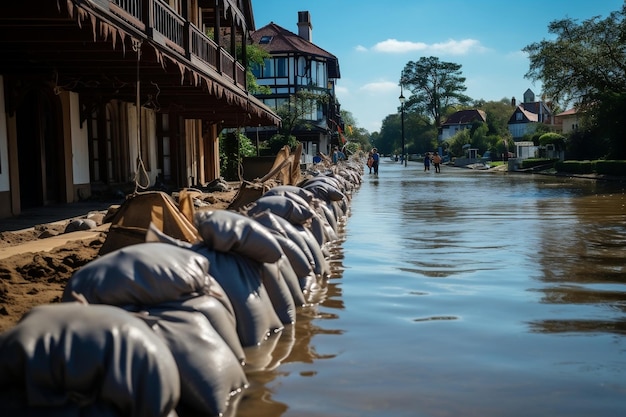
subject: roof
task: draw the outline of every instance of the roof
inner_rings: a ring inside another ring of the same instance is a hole
[[[577,115],[578,112],[576,108],[573,108],[569,109],[554,116],[556,117],[560,117]]]
[[[464,110],[458,111],[449,116],[445,122],[441,126],[451,125],[470,124],[476,121],[481,122],[486,122],[486,112],[482,110],[470,109],[472,110]]]
[[[336,56],[319,47],[296,34],[270,21],[269,24],[253,32],[251,36],[253,43],[257,45],[268,52],[273,55],[291,53],[303,55],[309,55],[324,58],[328,61],[329,78],[340,78],[340,73],[338,60]],[[262,38],[264,38],[264,42],[260,43]]]

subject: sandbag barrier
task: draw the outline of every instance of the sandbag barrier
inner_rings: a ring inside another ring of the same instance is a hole
[[[340,245],[343,226],[349,215],[351,197],[361,184],[364,162],[355,158],[317,171],[310,171],[298,185],[277,185],[252,202],[238,209],[196,211],[194,221],[200,239],[193,243],[177,239],[151,224],[144,242],[133,244],[102,255],[76,271],[68,282],[60,303],[35,307],[25,315],[15,327],[0,334],[0,416],[180,416],[190,415],[227,416],[236,412],[236,405],[247,385],[245,347],[262,346],[277,332],[293,332],[297,309],[320,300],[330,274],[329,258],[333,245]]]

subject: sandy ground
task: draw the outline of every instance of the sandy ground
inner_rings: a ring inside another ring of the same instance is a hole
[[[84,240],[73,240],[62,246],[47,252],[30,252],[28,243],[38,239],[44,239],[63,233],[69,221],[40,225],[34,228],[16,232],[0,232],[0,248],[10,246],[22,246],[25,252],[0,260],[0,332],[13,327],[26,312],[38,305],[59,302],[65,285],[74,272],[97,257],[100,249],[106,240],[107,232],[101,232],[97,237]],[[226,208],[236,195],[237,189],[227,191],[211,193],[210,203],[206,208]],[[93,216],[92,220],[101,225],[105,212],[98,216]]]

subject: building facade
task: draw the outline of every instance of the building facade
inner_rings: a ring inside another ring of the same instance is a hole
[[[254,26],[250,0],[68,0],[62,1],[30,0],[5,4],[0,17],[0,126],[0,217],[18,215],[22,209],[76,201],[116,189],[144,189],[160,182],[179,187],[205,183],[220,176],[218,134],[225,128],[280,125],[280,119],[273,111],[246,91],[246,46]]]
[[[298,121],[289,126],[290,132],[303,146],[303,162],[309,162],[318,151],[329,154],[332,145],[340,145],[343,130],[340,113],[340,106],[336,98],[335,91],[336,82],[340,77],[339,60],[330,53],[315,45],[312,40],[312,25],[310,13],[302,10],[298,15],[298,34],[289,31],[272,22],[254,32],[251,37],[254,44],[268,52],[272,56],[264,64],[255,66],[253,72],[259,85],[269,88],[269,94],[256,94],[257,98],[272,109],[277,110],[284,106],[298,106],[300,113],[297,117]],[[262,141],[279,132],[277,128],[270,128],[251,130],[248,135],[259,136]],[[298,93],[306,93],[308,103],[297,103]],[[319,99],[310,99],[316,95]]]
[[[526,135],[534,133],[539,124],[545,124],[554,129],[556,128],[555,119],[549,105],[543,101],[537,101],[533,92],[529,88],[524,94],[522,103],[517,105],[513,97],[512,104],[514,111],[508,122],[508,129],[515,142],[519,141]]]

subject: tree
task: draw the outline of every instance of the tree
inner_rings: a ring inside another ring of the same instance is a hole
[[[312,120],[317,117],[317,112],[318,106],[326,104],[329,100],[327,95],[305,90],[300,90],[289,97],[287,101],[277,109],[276,113],[282,118],[282,126],[279,133],[285,136],[292,136],[295,128],[312,129]]]
[[[257,82],[257,78],[255,77],[252,69],[256,66],[264,66],[265,60],[271,57],[270,53],[255,44],[249,44],[246,48],[246,52],[248,64],[246,71],[247,91],[252,94],[271,94],[271,89],[266,86],[260,86]]]
[[[552,21],[548,27],[549,33],[556,35],[556,39],[533,43],[525,47],[524,51],[529,54],[530,64],[526,77],[532,80],[542,82],[545,94],[558,102],[565,103],[572,103],[583,117],[583,127],[594,132],[596,139],[600,141],[607,137],[611,145],[608,156],[615,158],[626,158],[626,129],[621,120],[626,110],[626,34],[626,3],[621,10],[613,12],[605,19],[595,16],[580,23],[576,20],[570,18]]]
[[[448,108],[452,106],[467,104],[471,99],[462,93],[467,89],[464,84],[466,79],[462,76],[460,64],[442,62],[436,57],[421,57],[418,62],[412,61],[408,62],[402,72],[400,80],[400,85],[409,89],[412,94],[405,104],[405,110],[413,110],[419,113],[425,114],[432,118],[436,127],[440,128],[442,117]]]
[[[370,141],[370,136],[369,132],[365,129],[357,126],[357,122],[352,113],[344,109],[340,109],[341,119],[344,124],[344,133],[350,143],[357,143],[360,149],[364,150],[368,150],[371,148]]]
[[[514,110],[511,105],[511,100],[507,98],[504,98],[499,101],[476,102],[474,108],[484,110],[486,114],[486,119],[489,129],[489,135],[493,135],[504,136],[508,134],[508,122]]]

